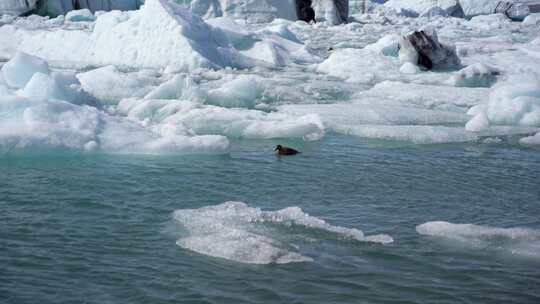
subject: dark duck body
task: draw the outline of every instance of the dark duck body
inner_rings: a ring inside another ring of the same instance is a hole
[[[280,146],[282,145],[277,145],[274,151],[275,151],[277,155],[294,155],[300,153],[300,152],[292,148],[286,147]]]

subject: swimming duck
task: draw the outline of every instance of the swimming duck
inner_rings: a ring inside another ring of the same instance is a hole
[[[276,151],[276,154],[281,155],[294,155],[300,153],[300,152],[294,149],[288,147],[284,147],[281,145],[277,145],[274,151]]]

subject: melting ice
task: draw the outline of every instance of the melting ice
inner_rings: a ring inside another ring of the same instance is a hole
[[[441,221],[432,221],[417,226],[416,230],[419,234],[453,240],[477,249],[485,249],[506,252],[520,256],[536,258],[540,258],[540,231],[534,229],[520,228],[503,228],[477,225],[473,224],[458,224]]]
[[[264,211],[258,208],[251,207],[241,202],[226,202],[215,206],[210,206],[197,209],[182,209],[174,211],[173,218],[187,230],[188,235],[177,240],[177,244],[184,248],[203,254],[244,263],[260,264],[302,262],[312,261],[311,257],[305,256],[298,252],[294,237],[296,228],[302,228],[301,236],[296,236],[296,241],[304,241],[318,237],[318,231],[333,235],[339,239],[386,244],[393,242],[392,237],[384,234],[376,235],[365,235],[360,229],[334,226],[321,219],[307,214],[298,207],[290,207],[275,211]]]

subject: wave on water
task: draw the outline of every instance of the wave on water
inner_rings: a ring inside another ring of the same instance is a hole
[[[184,209],[176,210],[173,215],[174,219],[184,226],[189,234],[188,236],[178,239],[176,243],[181,247],[202,254],[226,259],[238,262],[254,264],[282,264],[296,262],[311,262],[312,258],[299,253],[295,245],[290,243],[293,237],[293,229],[298,228],[303,230],[301,238],[308,240],[315,238],[317,231],[333,234],[340,238],[364,242],[371,242],[385,244],[393,242],[392,236],[383,234],[366,236],[360,229],[334,226],[321,219],[307,214],[298,207],[289,207],[275,211],[264,211],[259,208],[250,207],[242,202],[226,202],[218,205],[204,207],[197,209]]]
[[[473,248],[484,249],[506,252],[515,255],[534,258],[540,258],[540,230],[524,228],[503,228],[477,225],[473,224],[458,224],[441,221],[432,221],[417,226],[416,230],[419,234],[424,235],[443,238],[460,242]]]

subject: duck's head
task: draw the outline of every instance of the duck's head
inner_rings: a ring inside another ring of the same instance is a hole
[[[282,147],[281,145],[277,145],[274,150],[275,151],[281,151]]]

